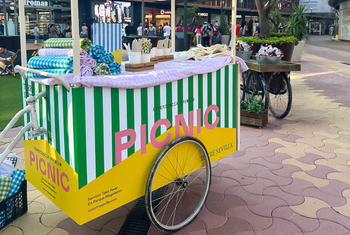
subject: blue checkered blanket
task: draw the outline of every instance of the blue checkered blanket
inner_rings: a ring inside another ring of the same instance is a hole
[[[110,69],[109,75],[116,75],[121,73],[121,65],[119,63],[115,62],[114,62],[109,65]]]
[[[33,57],[29,60],[28,65],[29,68],[38,69],[71,69],[73,66],[73,57],[71,56],[48,57],[35,56],[37,57]]]
[[[14,171],[11,176],[12,178],[11,186],[10,186],[7,197],[9,197],[16,193],[19,189],[23,180],[24,180],[25,176],[25,170],[22,170],[18,169]]]
[[[50,73],[64,75],[64,74],[73,73],[73,70],[71,69],[38,69],[36,70],[41,70],[39,71]],[[28,72],[26,72],[26,78],[49,78],[49,76],[46,76],[34,73]]]

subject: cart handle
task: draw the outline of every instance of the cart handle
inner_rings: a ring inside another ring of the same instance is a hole
[[[56,74],[45,72],[38,70],[32,69],[25,67],[17,65],[16,64],[15,69],[21,74],[24,79],[26,78],[25,76],[25,72],[30,72],[41,75],[46,76],[53,78],[57,80],[66,88],[69,93],[70,89],[70,84],[66,81],[64,77],[58,74]]]

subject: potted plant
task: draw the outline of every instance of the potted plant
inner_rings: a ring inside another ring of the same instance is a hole
[[[306,9],[305,5],[299,5],[294,8],[295,12],[291,14],[290,23],[287,27],[286,31],[291,34],[295,36],[299,42],[299,43],[294,49],[293,54],[292,61],[300,61],[305,42],[303,39],[308,39],[308,29],[307,24]]]
[[[265,45],[267,46],[262,46],[256,55],[256,59],[259,65],[275,64],[279,64],[284,55],[282,51],[276,47],[274,47],[270,45]]]
[[[295,44],[296,46],[299,42],[296,37],[292,36],[285,36],[281,37],[271,37],[267,38],[249,37],[251,38],[241,37],[236,40],[241,40],[246,42],[249,43],[255,43],[252,47],[253,55],[258,52],[262,44],[263,45],[268,44],[278,48],[283,51],[284,55],[282,59],[283,60],[287,61],[291,61],[292,56],[294,47]]]
[[[257,100],[252,93],[248,98],[247,100],[241,102],[240,106],[241,112],[240,116],[241,116],[240,120],[241,124],[245,124],[255,126],[262,127],[266,125],[268,121],[268,110],[264,108],[264,102],[261,97]]]
[[[229,45],[229,38],[230,40],[229,33],[228,24],[226,12],[224,11],[220,16],[220,28],[221,40],[221,44],[224,44]]]
[[[236,46],[236,55],[244,60],[249,60],[252,54],[252,51],[251,46],[254,44],[249,44],[246,42],[241,41],[237,41]]]

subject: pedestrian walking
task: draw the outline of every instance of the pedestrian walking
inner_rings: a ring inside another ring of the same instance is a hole
[[[201,44],[201,30],[202,26],[201,24],[198,28],[197,26],[195,33],[196,31],[196,39],[197,45],[200,44]]]
[[[208,25],[206,21],[205,20],[204,24],[201,29],[201,42],[203,47],[207,47],[209,46],[209,42],[211,33],[211,29],[209,25]]]
[[[39,33],[40,31],[38,26],[37,24],[34,28],[34,45],[37,45],[38,43],[39,37]]]

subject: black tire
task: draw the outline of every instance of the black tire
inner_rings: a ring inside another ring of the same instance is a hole
[[[165,147],[158,156],[153,165],[147,180],[145,196],[146,211],[151,222],[158,228],[164,231],[169,232],[177,231],[190,223],[198,214],[203,206],[208,195],[211,181],[211,166],[208,154],[202,142],[196,138],[189,136],[177,138]],[[152,191],[163,188],[165,192],[163,196],[152,200]],[[203,188],[203,192],[199,191]],[[191,160],[189,156],[192,155]],[[201,174],[206,173],[206,175]]]
[[[241,101],[243,101],[247,100],[252,93],[256,100],[261,98],[264,101],[265,105],[265,109],[267,109],[269,104],[268,95],[266,95],[267,93],[267,87],[266,82],[262,73],[259,73],[254,71],[248,70],[248,71],[244,73],[243,84],[243,86],[241,86]]]
[[[292,103],[292,90],[291,85],[286,73],[280,72],[282,73],[276,73],[272,75],[269,81],[269,99],[270,103],[269,108],[272,113],[276,118],[281,119],[287,116],[291,109]]]

